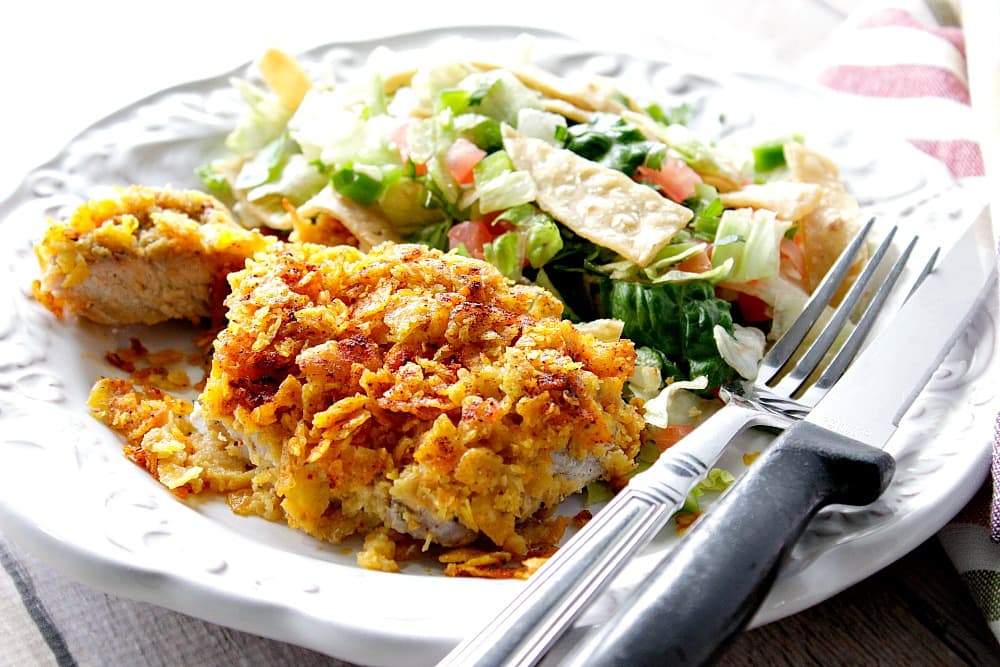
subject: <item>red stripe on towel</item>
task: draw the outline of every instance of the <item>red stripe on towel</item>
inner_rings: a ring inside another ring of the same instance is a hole
[[[945,164],[956,178],[979,176],[984,175],[984,164],[982,152],[978,143],[966,140],[947,140],[943,141],[927,140],[911,140],[912,144],[922,151],[936,158]]]
[[[948,69],[929,65],[902,64],[904,65],[874,66],[842,65],[829,68],[821,73],[819,79],[824,85],[837,90],[862,96],[895,98],[944,97],[968,104],[970,100],[967,84]]]

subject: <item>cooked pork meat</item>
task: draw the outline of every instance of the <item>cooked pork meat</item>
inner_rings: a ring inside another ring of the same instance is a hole
[[[43,239],[35,247],[42,274],[34,286],[36,298],[58,316],[71,313],[98,323],[111,325],[152,324],[173,319],[197,320],[210,316],[224,295],[225,275],[241,266],[249,255],[270,245],[274,240],[239,226],[220,202],[205,193],[133,186],[119,191],[115,197],[92,200],[77,208],[67,221],[51,221]]]
[[[227,300],[229,324],[216,339],[213,368],[200,400],[204,416],[247,443],[250,458],[259,471],[273,470],[274,485],[256,492],[275,495],[290,525],[334,543],[352,534],[388,528],[431,542],[457,546],[483,534],[504,550],[523,554],[527,545],[517,526],[543,508],[549,509],[596,477],[621,480],[631,472],[643,423],[635,407],[622,401],[622,388],[632,372],[635,351],[629,341],[600,342],[560,319],[561,304],[545,291],[511,283],[489,264],[412,245],[383,244],[366,255],[351,247],[328,248],[307,244],[284,244],[249,260],[245,269],[229,275],[232,291]]]
[[[202,193],[132,187],[112,198],[85,203],[65,222],[53,222],[36,249],[42,272],[35,295],[58,316],[68,312],[104,324],[152,323],[177,318],[197,320],[213,313],[213,299],[225,293],[228,323],[215,340],[211,372],[196,405],[175,400],[137,379],[99,379],[89,400],[92,413],[126,438],[125,453],[180,496],[209,490],[227,493],[233,511],[282,520],[323,540],[338,542],[356,533],[378,538],[372,545],[400,535],[453,548],[484,537],[506,552],[522,555],[529,551],[533,520],[597,478],[622,483],[632,471],[643,424],[637,406],[623,401],[622,391],[633,370],[635,353],[630,340],[600,340],[561,319],[562,304],[544,289],[512,283],[488,263],[410,244],[382,243],[366,254],[354,247],[284,242],[238,227],[222,204]],[[359,559],[389,568],[391,559],[363,552]]]

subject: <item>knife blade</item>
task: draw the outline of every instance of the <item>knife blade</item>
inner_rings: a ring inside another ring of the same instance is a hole
[[[745,474],[663,559],[638,591],[633,592],[607,621],[589,633],[560,663],[574,666],[661,665],[684,666],[709,664],[748,622],[763,601],[786,554],[818,510],[829,504],[865,505],[875,501],[889,483],[895,463],[882,448],[895,430],[902,416],[925,385],[996,280],[997,264],[988,208],[967,229],[946,256],[899,311],[891,324],[863,351],[833,389],[804,420],[787,428]]]

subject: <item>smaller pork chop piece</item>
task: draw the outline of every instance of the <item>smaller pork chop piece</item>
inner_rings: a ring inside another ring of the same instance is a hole
[[[226,290],[225,275],[242,267],[248,257],[276,242],[257,231],[247,230],[236,223],[228,209],[214,197],[198,191],[133,186],[119,190],[116,196],[82,203],[66,221],[52,221],[35,249],[42,275],[32,286],[36,298],[59,318],[69,313],[103,325],[153,324],[176,319],[197,321],[216,313]]]

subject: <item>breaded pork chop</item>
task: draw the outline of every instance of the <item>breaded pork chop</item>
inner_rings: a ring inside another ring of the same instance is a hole
[[[36,298],[59,317],[71,313],[98,323],[110,325],[151,324],[173,319],[198,320],[212,315],[213,303],[224,297],[225,275],[243,266],[246,257],[272,244],[274,240],[236,224],[227,208],[214,198],[200,192],[135,186],[121,189],[115,197],[92,200],[78,207],[67,221],[51,221],[42,240],[34,247],[42,273],[33,286]]]
[[[622,400],[622,390],[633,369],[635,353],[630,341],[601,342],[560,319],[561,303],[540,288],[511,284],[490,264],[414,245],[388,243],[363,254],[354,248],[287,243],[248,260],[246,268],[230,275],[229,324],[217,337],[212,370],[200,400],[203,417],[246,445],[250,461],[257,469],[252,492],[230,497],[238,511],[266,513],[278,503],[290,525],[335,543],[352,534],[390,529],[444,545],[464,544],[482,534],[507,551],[524,554],[526,546],[518,525],[543,508],[551,508],[595,478],[622,480],[631,472],[643,423],[636,408]]]

